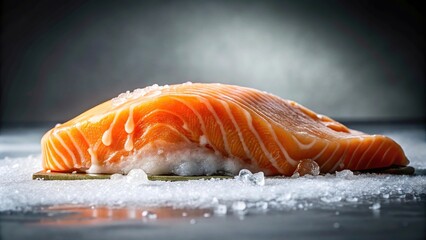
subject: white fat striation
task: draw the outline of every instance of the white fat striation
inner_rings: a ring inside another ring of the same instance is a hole
[[[311,159],[315,161],[319,159],[328,148],[330,144],[330,143],[328,140],[325,145],[321,151],[322,152],[320,152],[313,158]]]
[[[266,122],[268,125],[269,130],[271,134],[272,135],[275,142],[278,146],[281,152],[282,153],[284,154],[286,161],[292,165],[292,166],[296,166],[297,165],[297,161],[291,157],[290,156],[288,152],[287,152],[285,148],[280,142],[278,139],[278,138],[270,123],[266,121]]]
[[[235,119],[231,111],[228,103],[222,100],[219,100],[219,101],[223,106],[227,113],[229,118],[230,118],[232,123],[236,130],[240,141],[244,150],[245,154],[248,159],[254,159],[248,148],[246,144],[240,128]]]
[[[386,158],[387,156],[387,155],[389,152],[393,147],[394,146],[389,146],[385,153],[383,155],[381,161],[382,162],[386,159],[388,158]]]
[[[250,114],[247,110],[243,109],[242,110],[247,120],[248,127],[255,137],[264,154],[268,159],[274,167],[278,172],[282,172],[280,167],[279,167],[277,162],[276,159],[274,159],[272,155],[268,150],[265,145],[263,141],[260,137],[258,132],[257,131],[254,127],[252,122],[252,118]]]
[[[58,140],[60,144],[66,151],[71,157],[73,161],[74,167],[77,166],[77,162],[76,158],[74,154],[64,141],[60,135],[54,132],[53,135]]]
[[[131,134],[134,130],[134,121],[133,116],[134,106],[131,106],[130,105],[128,118],[125,124],[125,131],[129,134]]]
[[[299,149],[304,150],[308,149],[308,150],[312,148],[316,142],[316,139],[313,139],[311,143],[307,144],[304,144],[299,141],[296,136],[292,135],[291,136],[292,138],[297,145]]]
[[[119,117],[120,112],[118,112],[114,114],[114,117],[112,123],[110,125],[109,129],[105,131],[103,135],[102,136],[102,143],[106,146],[107,146],[111,145],[112,141],[112,130],[117,120],[118,115]]]
[[[227,134],[224,128],[223,124],[221,120],[218,116],[216,112],[211,104],[208,99],[205,98],[200,96],[197,96],[197,99],[205,105],[214,118],[220,129],[222,137],[222,140],[225,148],[226,154],[227,154],[232,157],[232,153],[231,152],[230,147],[227,140]]]
[[[356,160],[358,161],[355,167],[355,169],[359,169],[358,168],[361,163],[366,164],[362,162],[364,161],[363,160],[365,156],[374,144],[377,138],[373,137],[372,139],[373,139],[369,144],[368,148],[365,150],[364,151],[364,152],[359,159]]]
[[[216,153],[212,150],[208,148],[202,147],[194,143],[186,143],[172,144],[159,140],[149,143],[139,150],[133,151],[131,155],[122,158],[118,164],[109,164],[107,163],[103,166],[97,166],[92,170],[96,170],[100,173],[111,173],[118,172],[126,174],[133,169],[142,169],[149,175],[173,174],[185,176],[188,175],[210,175],[218,173],[224,173],[236,175],[240,169],[249,167],[241,163],[237,160],[232,158],[228,158]],[[90,173],[96,173],[92,171]]]
[[[352,155],[347,166],[348,167],[350,168],[351,166],[351,162],[352,164],[353,159],[356,154],[358,150],[361,146],[362,145],[364,140],[363,138],[359,138],[358,146],[355,149],[352,153]]]
[[[87,150],[91,157],[91,164],[90,168],[85,171],[88,173],[102,173],[102,167],[99,163],[98,161],[96,152],[91,148],[87,148],[89,149]]]
[[[335,165],[331,168],[330,172],[333,172],[337,170],[337,167],[341,167],[339,168],[342,169],[344,168],[344,164],[343,162],[346,157],[349,147],[349,140],[347,139],[346,138],[344,146],[345,145],[346,145],[345,149],[343,153],[338,161],[336,161]],[[327,161],[329,161],[328,159]]]
[[[375,157],[376,155],[381,149],[385,143],[385,141],[382,141],[382,142],[378,148],[377,147],[375,153],[371,156],[369,162],[364,166],[367,168],[369,167],[372,161]]]
[[[341,146],[342,145],[338,143],[336,144],[337,146],[338,147],[334,146],[334,150],[331,156],[327,157],[327,160],[324,162],[323,163],[320,167],[321,169],[330,161],[335,161],[334,155],[336,154]]]
[[[49,152],[48,150],[49,155],[53,161],[55,165],[59,167],[59,168],[63,170],[67,169],[64,165],[57,161],[56,157],[53,155],[53,151],[56,151],[54,147],[54,145],[51,138],[48,140],[48,144]]]
[[[79,159],[84,159],[84,156],[81,149],[77,144],[73,136],[67,131],[66,133],[67,135],[70,139],[75,148],[75,150],[76,148],[79,154]],[[80,164],[79,164],[75,167],[78,168]],[[47,160],[46,162],[48,162]]]
[[[133,150],[133,138],[132,134],[129,134],[126,139],[124,147],[126,151],[130,151]]]
[[[196,115],[201,127],[201,130],[204,136],[207,133],[206,128],[206,126],[200,113],[194,108],[193,108],[191,104],[183,100],[176,97],[170,97],[170,98],[180,102],[190,109],[195,115]],[[206,144],[209,144],[217,153],[218,151],[214,146],[214,145],[209,142],[208,138],[205,139],[207,140]]]
[[[298,162],[290,156],[285,148],[278,139],[278,138],[275,132],[272,127],[271,123],[266,119],[265,118],[263,114],[256,113],[258,117],[259,117],[268,124],[269,132],[272,136],[276,145],[278,146],[281,152],[285,157],[286,160],[290,165],[295,166],[299,163]],[[234,94],[233,99],[238,99],[238,103],[239,102],[243,104],[239,106],[243,108],[246,118],[249,117],[248,121],[250,121],[251,117],[250,113],[246,110],[252,108],[248,107],[252,104],[251,103],[240,97]],[[263,149],[262,150],[268,158],[268,159],[275,168],[279,171],[280,171],[280,169],[277,164],[275,159],[272,156],[266,149],[266,153],[262,147],[263,142],[260,137],[258,140],[262,141],[262,142],[259,142],[259,146]],[[225,108],[229,114],[229,108],[228,103],[222,100],[219,100]],[[221,96],[226,98],[230,98],[228,96],[219,94]],[[257,131],[255,132],[250,128],[253,133],[256,137]],[[215,94],[210,96],[216,98]],[[240,132],[240,128],[237,128],[238,132]],[[243,140],[241,142],[244,144]],[[233,118],[231,113],[230,117],[231,116]],[[234,125],[236,125],[234,122],[233,120]],[[200,93],[198,94],[202,94],[204,93]],[[272,96],[274,95],[268,94]],[[241,136],[240,139],[241,141]],[[247,155],[247,150],[246,153]],[[272,162],[271,160],[272,157]]]

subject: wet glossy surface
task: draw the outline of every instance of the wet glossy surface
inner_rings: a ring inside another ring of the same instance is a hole
[[[263,213],[254,213],[245,215],[231,214],[224,216],[217,216],[206,210],[187,210],[167,208],[159,209],[149,209],[158,213],[157,218],[150,218],[141,216],[144,210],[135,208],[120,209],[114,208],[52,208],[22,213],[3,213],[1,217],[2,235],[3,239],[70,239],[78,237],[80,239],[93,239],[97,238],[108,239],[219,239],[318,239],[318,237],[326,237],[330,239],[391,239],[423,239],[425,227],[425,208],[424,203],[407,202],[399,204],[384,204],[381,209],[373,211],[366,206],[325,209],[319,209],[283,211],[270,211]]]
[[[137,204],[109,205],[82,205],[74,204],[32,207],[15,211],[0,211],[0,227],[1,239],[172,239],[316,239],[320,238],[337,239],[424,239],[426,235],[426,194],[411,194],[388,196],[382,196],[380,202],[375,202],[368,194],[354,204],[349,197],[344,201],[328,202],[334,199],[312,199],[302,200],[292,208],[284,209],[269,204],[266,209],[261,206],[255,207],[248,207],[240,211],[234,202],[231,209],[225,214],[217,209],[203,208],[144,207]],[[404,148],[410,158],[418,176],[425,176],[425,126],[417,124],[387,125],[358,124],[352,127],[371,133],[382,133],[391,135],[396,140],[403,138]],[[30,129],[10,129],[2,130],[0,137],[1,158],[23,157],[29,154],[39,154],[39,138],[46,128],[34,128]]]

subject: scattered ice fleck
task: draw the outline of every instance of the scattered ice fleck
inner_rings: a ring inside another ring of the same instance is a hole
[[[381,208],[381,204],[379,203],[374,203],[373,205],[369,207],[371,210],[379,210]]]
[[[292,176],[290,177],[293,178],[299,178],[300,176],[301,175],[297,172],[294,172]]]
[[[415,196],[414,195],[410,193],[406,193],[405,195],[405,199],[408,200],[414,200],[415,198]]]
[[[210,217],[211,216],[210,213],[205,213],[202,215],[206,218]]]
[[[126,102],[130,99],[136,99],[140,97],[147,96],[155,96],[159,94],[160,94],[163,89],[168,89],[169,87],[168,85],[164,86],[159,86],[158,84],[154,84],[154,85],[143,88],[139,88],[132,91],[133,92],[127,91],[125,92],[120,94],[116,97],[111,100],[113,106],[118,106],[125,103]]]
[[[241,171],[240,169],[239,175],[236,177],[234,177],[244,183],[254,185],[260,186],[264,186],[265,184],[265,180],[264,173],[262,172],[260,172],[253,174],[248,170],[246,169],[242,169]]]
[[[150,219],[155,219],[157,218],[157,214],[151,211],[145,210],[142,212],[142,217]]]
[[[341,170],[343,171],[338,172],[340,171],[336,172],[336,176],[337,178],[348,179],[352,179],[354,176],[353,172],[349,170]]]
[[[246,203],[243,201],[235,201],[237,202],[233,202],[232,205],[232,210],[235,211],[244,211],[246,208]]]
[[[349,202],[353,203],[358,202],[358,198],[356,197],[348,197],[347,196],[346,201]]]
[[[385,193],[383,193],[382,196],[383,198],[387,199],[391,196],[389,194]]]
[[[320,171],[319,165],[313,160],[309,159],[304,159],[300,161],[299,162],[293,175],[293,176],[297,177],[299,176],[310,175],[316,176],[319,175]],[[297,175],[296,173],[298,173],[298,176]]]
[[[201,135],[199,138],[199,144],[202,146],[204,146],[208,144],[208,140],[206,136],[205,135]]]
[[[182,212],[182,216],[184,217],[188,216],[187,212]]]
[[[326,197],[322,197],[321,200],[322,201],[328,203],[332,203],[339,202],[343,199],[342,198],[341,196],[324,196]]]
[[[255,209],[263,210],[267,210],[268,206],[268,203],[263,201],[259,201],[261,202],[256,202],[255,207],[257,208]]]
[[[336,221],[333,225],[333,228],[337,229],[340,228],[340,224],[337,222]]]
[[[149,182],[147,174],[141,169],[133,169],[127,174],[126,178],[127,182],[134,182],[143,183],[147,183]]]
[[[216,206],[214,210],[214,213],[218,215],[226,215],[227,213],[227,206],[222,204],[220,204]]]
[[[196,220],[195,219],[191,219],[190,222],[190,224],[196,224]]]
[[[121,180],[125,178],[126,177],[121,174],[115,173],[117,174],[112,174],[110,177],[111,180]]]

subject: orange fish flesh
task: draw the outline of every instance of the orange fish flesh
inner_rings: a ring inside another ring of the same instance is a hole
[[[168,86],[160,86],[156,85],[124,93],[87,111],[71,120],[48,131],[41,140],[42,150],[42,163],[45,170],[61,172],[116,173],[126,173],[135,168],[141,168],[149,174],[207,175],[220,173],[237,174],[239,170],[245,168],[255,172],[262,171],[267,175],[279,175],[292,176],[300,162],[310,161],[319,167],[320,173],[330,173],[344,169],[359,170],[382,168],[393,166],[405,166],[409,163],[400,145],[388,137],[381,135],[370,135],[350,129],[326,116],[320,115],[293,101],[283,99],[268,93],[245,87],[221,84],[197,84],[187,83]]]

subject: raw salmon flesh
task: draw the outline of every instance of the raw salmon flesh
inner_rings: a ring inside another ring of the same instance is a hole
[[[359,170],[382,168],[393,166],[405,166],[409,163],[401,147],[394,140],[382,135],[370,135],[350,129],[326,116],[320,115],[293,101],[285,100],[271,94],[249,88],[231,85],[186,83],[168,86],[160,86],[156,85],[124,93],[87,111],[64,124],[59,124],[44,135],[41,141],[42,149],[42,163],[45,170],[61,172],[116,173],[126,173],[133,168],[142,168],[149,174],[168,174],[191,175],[226,173],[237,174],[240,169],[245,168],[255,172],[262,171],[267,175],[280,175],[291,176],[302,161],[313,161],[318,165],[321,173],[330,173],[344,169]]]

